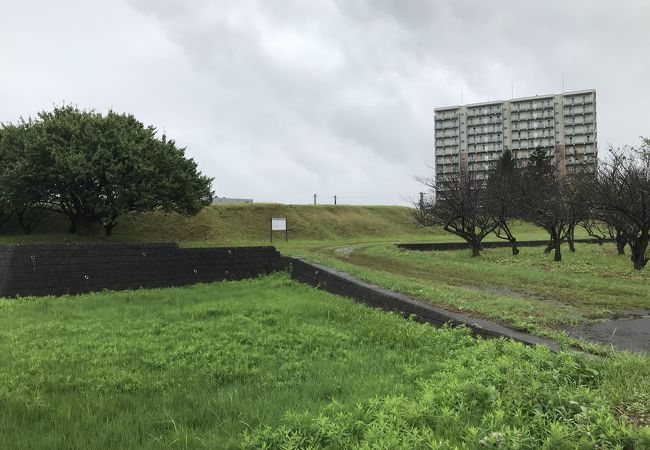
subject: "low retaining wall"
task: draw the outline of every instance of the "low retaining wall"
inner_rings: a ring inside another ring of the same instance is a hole
[[[175,243],[149,243],[145,244],[115,243],[108,244],[86,243],[81,244],[29,245],[0,245],[0,297],[55,295],[80,293],[108,289],[117,290],[177,286],[231,279],[236,280],[270,273],[285,267],[285,262],[274,247],[179,248]]]
[[[503,337],[515,340],[528,345],[544,345],[554,350],[558,350],[558,346],[554,342],[511,329],[489,321],[472,317],[466,314],[448,311],[434,306],[425,302],[360,281],[344,273],[299,259],[293,258],[286,258],[291,267],[291,277],[298,281],[340,296],[348,297],[367,305],[399,313],[405,316],[415,316],[419,321],[426,322],[438,327],[447,324],[454,326],[466,325],[474,334],[488,338]]]
[[[0,297],[33,296],[71,294],[95,291],[180,286],[203,282],[242,279],[270,273],[290,267],[292,279],[338,295],[348,297],[371,306],[400,313],[437,326],[448,324],[453,326],[466,325],[474,334],[486,337],[507,337],[529,345],[542,344],[554,349],[558,348],[553,342],[516,331],[488,321],[441,309],[422,301],[359,281],[344,273],[295,258],[283,257],[272,246],[260,247],[181,248],[172,243],[131,244],[127,243],[104,244],[88,243],[82,244],[28,245],[0,245]]]
[[[461,250],[468,249],[469,245],[465,242],[452,242],[448,243],[433,243],[411,244],[407,243],[403,244],[394,244],[399,248],[421,251],[429,251],[436,250],[440,251],[447,250]],[[513,245],[507,241],[492,241],[490,242],[484,242],[481,244],[481,248],[509,248]],[[528,241],[517,241],[517,246],[521,247],[547,246],[549,242],[548,240],[530,240]],[[608,242],[613,242],[613,240],[579,239],[575,239],[574,243],[581,243],[600,244]]]

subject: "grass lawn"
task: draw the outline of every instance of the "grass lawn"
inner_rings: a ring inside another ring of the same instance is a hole
[[[633,270],[628,256],[617,256],[613,245],[578,244],[576,253],[571,253],[565,247],[562,262],[554,262],[551,255],[544,255],[541,247],[523,247],[519,256],[512,256],[509,248],[483,250],[480,257],[472,258],[468,250],[419,252],[399,249],[390,244],[375,243],[356,246],[334,245],[299,249],[295,251],[310,259],[343,270],[372,283],[418,297],[439,305],[457,310],[474,312],[486,317],[504,322],[514,327],[557,339],[562,343],[578,343],[560,331],[561,325],[574,325],[604,318],[624,316],[631,310],[650,309],[650,272]]]
[[[620,353],[601,361],[500,340],[475,340],[464,330],[438,330],[291,282],[285,274],[247,281],[219,283],[182,288],[97,293],[71,297],[0,300],[0,441],[6,449],[279,448],[486,448],[482,443],[507,448],[614,448],[650,448],[649,359]]]

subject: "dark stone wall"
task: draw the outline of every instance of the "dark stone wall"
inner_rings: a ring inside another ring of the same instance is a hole
[[[426,251],[439,250],[437,251],[448,250],[458,250],[469,249],[469,245],[465,242],[454,242],[450,243],[444,243],[400,244],[394,244],[399,248],[411,250]],[[508,248],[512,246],[511,242],[505,241],[482,242],[481,248]],[[521,247],[547,246],[549,242],[548,240],[531,240],[529,241],[517,241],[517,246]],[[575,239],[574,243],[584,243],[601,244],[605,242],[612,242],[612,240],[604,240],[600,241],[595,239]]]
[[[85,243],[81,244],[28,245],[0,245],[0,297],[29,296],[70,294],[110,289],[114,290],[177,286],[224,280],[236,280],[270,273],[284,267],[284,261],[275,247],[179,248],[175,243]]]

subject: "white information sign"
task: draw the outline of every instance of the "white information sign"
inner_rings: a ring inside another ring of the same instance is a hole
[[[286,218],[271,218],[271,231],[287,231]]]

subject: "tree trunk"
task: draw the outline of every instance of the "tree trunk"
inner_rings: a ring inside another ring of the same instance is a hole
[[[633,262],[634,268],[636,270],[641,270],[645,267],[647,263],[647,259],[645,257],[645,251],[637,251],[637,250],[633,248],[632,252],[632,256],[631,258]]]
[[[554,251],[554,261],[558,262],[561,261],[561,245],[562,241],[560,233],[554,229],[550,231],[551,239],[550,246]],[[550,253],[550,248],[549,251]]]
[[[76,220],[75,216],[70,213],[68,213],[66,212],[65,214],[68,218],[70,222],[70,227],[69,225],[68,232],[71,234],[76,234]]]
[[[90,228],[93,221],[92,219],[86,216],[76,216],[74,223],[74,227],[75,231],[78,236],[87,236],[90,232]]]
[[[569,231],[568,236],[569,246],[570,252],[574,253],[575,251],[575,241],[574,232],[575,228],[572,226]]]
[[[544,251],[545,254],[549,254],[554,247],[554,242],[552,239],[547,246]]]
[[[620,255],[625,255],[625,247],[627,244],[627,240],[622,232],[618,231],[617,230],[616,237],[616,242],[617,254]]]
[[[115,225],[116,224],[111,223],[109,224],[104,224],[103,227],[104,231],[104,235],[107,237],[111,237],[112,236],[112,232]]]
[[[642,270],[646,265],[648,261],[646,257],[646,252],[648,245],[648,232],[642,234],[642,236],[631,245],[632,254],[631,257],[635,270]]]
[[[517,242],[516,238],[513,237],[510,241],[512,245],[512,253],[513,255],[517,255],[519,254],[519,250],[517,246]]]
[[[473,236],[469,238],[468,237],[467,241],[470,246],[471,252],[471,256],[474,257],[480,256],[481,244],[481,243],[476,236]]]
[[[519,251],[517,245],[517,240],[513,235],[506,222],[502,220],[500,225],[495,231],[495,235],[499,238],[508,240],[512,246],[512,255],[519,255]],[[505,237],[502,237],[500,233],[502,230],[505,234]]]
[[[25,219],[25,211],[21,211],[23,212],[17,212],[16,217],[17,215],[18,222],[20,226],[24,233],[24,234],[29,235],[33,230],[33,229],[30,223],[26,220]]]
[[[41,208],[28,207],[30,206],[20,209],[15,212],[19,224],[25,234],[31,234],[35,228],[42,220],[44,216],[44,212]]]
[[[557,262],[561,261],[561,239],[557,238],[555,238],[553,242],[554,254],[554,261],[558,261]]]

